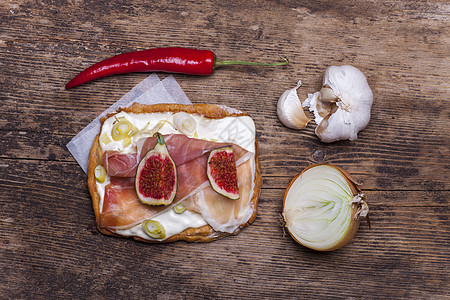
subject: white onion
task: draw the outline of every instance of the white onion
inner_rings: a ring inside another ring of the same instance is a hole
[[[356,233],[360,222],[360,217],[365,217],[369,211],[364,196],[349,175],[337,167],[330,165],[315,165],[305,169],[292,180],[287,189],[284,196],[283,215],[286,227],[293,238],[299,243],[309,248],[320,251],[329,251],[338,249],[347,244]]]

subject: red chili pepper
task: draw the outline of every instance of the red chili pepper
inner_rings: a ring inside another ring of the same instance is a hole
[[[66,84],[66,90],[88,82],[97,79],[112,75],[136,72],[156,72],[179,73],[193,75],[208,75],[212,74],[215,68],[226,65],[284,65],[288,64],[288,60],[278,63],[262,63],[238,61],[216,61],[215,54],[211,51],[177,47],[170,47],[166,48],[157,48],[120,54],[97,63],[86,69]]]

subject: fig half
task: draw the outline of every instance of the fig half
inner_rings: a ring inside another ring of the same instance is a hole
[[[228,198],[235,200],[239,199],[239,192],[235,159],[233,150],[232,146],[227,146],[212,150],[209,156],[207,164],[207,175],[210,183],[213,189],[218,193]]]
[[[142,203],[150,205],[167,205],[171,203],[175,197],[177,186],[177,174],[175,164],[169,154],[162,134],[156,132],[157,142],[154,148],[148,152],[140,162],[137,169],[135,184],[137,195]]]

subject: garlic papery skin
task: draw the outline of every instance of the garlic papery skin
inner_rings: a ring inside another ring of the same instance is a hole
[[[184,134],[188,136],[194,133],[197,128],[197,126],[196,122],[192,116],[185,112],[179,112],[173,115],[173,121],[176,128]]]
[[[306,247],[319,251],[330,251],[338,249],[344,246],[353,238],[357,231],[362,217],[366,217],[368,213],[368,207],[365,198],[352,178],[344,171],[335,166],[323,164],[308,167],[291,181],[286,190],[283,203],[283,216],[286,227],[294,240]]]
[[[326,71],[323,80],[323,86],[322,90],[313,94],[308,94],[308,98],[303,103],[303,107],[308,107],[314,114],[317,126],[315,132],[322,142],[328,143],[340,140],[356,140],[358,132],[366,127],[369,122],[373,98],[373,93],[367,82],[365,75],[355,67],[348,65],[342,66],[331,66]]]
[[[297,89],[301,86],[301,81],[299,81],[296,87],[288,90],[283,93],[279,99],[277,105],[277,114],[281,122],[287,127],[293,129],[301,129],[305,128],[310,120],[306,116],[297,93]]]

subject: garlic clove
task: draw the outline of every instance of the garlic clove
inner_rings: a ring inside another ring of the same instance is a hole
[[[287,127],[293,129],[302,129],[306,127],[310,119],[306,116],[297,93],[297,89],[301,86],[301,81],[299,81],[296,87],[288,90],[283,93],[279,99],[277,105],[277,114],[281,122]]]
[[[196,122],[192,116],[185,112],[179,112],[175,114],[174,113],[173,120],[174,124],[177,129],[187,136],[193,134],[197,128],[197,126]]]
[[[373,102],[373,94],[367,82],[365,75],[359,70],[352,66],[347,65],[343,66],[330,66],[326,71],[323,80],[323,85],[322,90],[313,94],[308,94],[308,98],[303,103],[303,107],[309,107],[309,110],[314,113],[316,125],[316,134],[322,141],[327,143],[342,140],[353,140],[357,139],[357,133],[366,127],[369,122],[370,118],[371,107]]]
[[[328,119],[330,118],[331,114],[331,113],[326,116],[325,117],[316,128],[315,131],[316,135],[322,140],[322,135],[323,135],[325,131],[328,126]]]
[[[323,86],[321,90],[319,95],[322,102],[334,102],[338,101],[339,98],[336,96],[331,88],[327,86]]]

